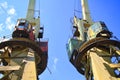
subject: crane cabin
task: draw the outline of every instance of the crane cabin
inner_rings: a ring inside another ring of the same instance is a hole
[[[17,23],[15,26],[15,30],[13,32],[12,36],[13,38],[18,37],[29,38],[30,40],[34,40],[35,38],[35,37],[33,33],[34,29],[33,29],[31,24],[29,23],[30,22],[25,19],[19,19],[18,18]]]

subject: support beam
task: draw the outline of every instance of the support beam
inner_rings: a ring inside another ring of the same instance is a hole
[[[91,64],[94,77],[94,80],[118,80],[118,79],[112,76],[108,71],[107,67],[106,68],[105,64],[108,65],[105,63],[107,63],[103,58],[99,56],[94,52],[90,52]]]
[[[20,68],[20,66],[0,66],[0,71],[4,71],[7,70],[5,71],[10,70],[19,70]]]
[[[28,57],[26,61],[24,62],[26,62],[23,73],[22,80],[37,80],[37,75],[36,68],[35,59],[35,55],[34,54],[36,53],[32,52],[28,52]]]
[[[88,0],[81,0],[82,10],[82,15],[84,20],[87,20],[91,25],[93,23],[91,18],[90,13],[88,6]]]

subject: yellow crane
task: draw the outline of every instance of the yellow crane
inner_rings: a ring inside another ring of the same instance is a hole
[[[73,37],[70,38],[67,44],[67,50],[70,62],[72,63],[79,73],[84,75],[86,78],[86,80],[120,80],[120,41],[116,40],[112,38],[112,34],[108,29],[104,22],[103,21],[93,22],[91,18],[87,0],[81,0],[82,10],[82,19],[81,19],[76,16],[74,16],[73,22],[72,26],[73,25],[74,30]]]
[[[15,29],[12,34],[12,39],[5,41],[1,42],[0,45],[0,62],[1,66],[0,67],[0,72],[1,78],[0,80],[37,80],[39,75],[44,71],[47,65],[48,53],[48,41],[41,41],[42,37],[43,39],[43,34],[44,28],[40,26],[40,17],[39,15],[36,19],[34,16],[35,10],[35,6],[36,0],[29,0],[29,4],[27,13],[26,18],[22,18],[18,19],[16,25],[15,24]]]

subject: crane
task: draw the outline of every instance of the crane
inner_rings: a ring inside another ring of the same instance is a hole
[[[99,22],[92,21],[90,14],[89,8],[88,5],[88,1],[86,0],[81,0],[82,10],[82,19],[81,19],[76,16],[74,16],[73,21],[73,27],[74,31],[73,36],[69,39],[67,44],[66,47],[68,55],[70,61],[80,74],[84,75],[86,79],[87,80],[120,80],[120,41],[113,39],[112,34],[113,33],[109,31],[106,25],[103,21],[97,21]]]
[[[36,0],[29,0],[29,3],[26,18],[22,18],[18,19],[16,25],[15,24],[15,29],[12,34],[12,38],[6,41],[1,42],[0,45],[0,72],[1,78],[0,80],[38,80],[38,75],[42,74],[42,72],[46,69],[48,57],[48,41],[46,41],[40,40],[44,38],[43,37],[44,27],[40,26],[40,17],[39,15],[36,19],[34,16],[35,10],[35,6]]]

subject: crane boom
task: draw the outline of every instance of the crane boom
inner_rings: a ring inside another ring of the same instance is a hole
[[[33,19],[34,15],[35,4],[35,0],[29,0],[29,4],[26,17],[27,20]]]
[[[92,18],[91,20],[90,12],[88,6],[88,0],[81,0],[82,10],[82,12],[83,20],[87,20],[90,24],[93,23]]]
[[[37,39],[39,35],[40,25],[40,19],[38,15],[38,18],[35,18],[34,16],[35,10],[35,6],[36,0],[29,0],[28,10],[27,11],[26,20],[28,20],[32,26],[33,27],[34,27],[35,40],[36,39]]]

